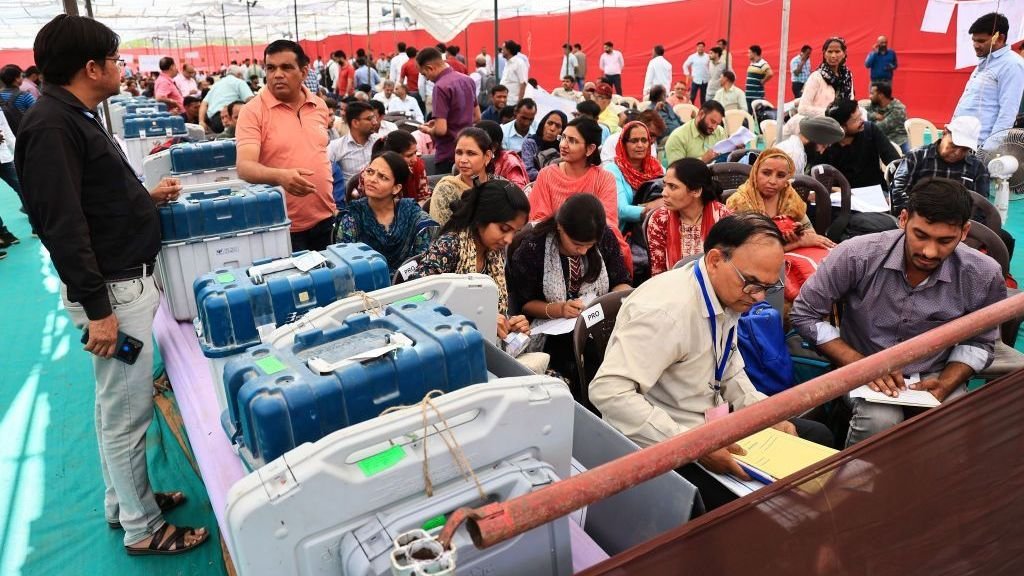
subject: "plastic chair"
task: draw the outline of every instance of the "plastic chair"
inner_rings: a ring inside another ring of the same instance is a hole
[[[610,337],[614,328],[616,319],[623,300],[634,290],[630,289],[617,292],[611,292],[596,299],[590,306],[601,306],[605,319],[596,323],[588,328],[586,323],[582,317],[578,318],[573,333],[573,347],[576,360],[577,372],[577,380],[581,389],[574,392],[574,396],[589,409],[596,412],[589,400],[587,389],[603,360]]]
[[[741,163],[748,164],[752,166],[757,157],[760,155],[761,151],[755,149],[743,148],[731,152],[728,157],[728,162],[735,163]],[[749,156],[748,162],[741,162],[744,158]]]
[[[413,268],[413,272],[418,267],[420,260],[423,256],[423,253],[409,258],[402,263],[394,273],[392,279],[392,285],[400,284],[408,280],[402,271],[409,263],[415,262],[417,264],[416,268]]]
[[[753,130],[756,129],[756,123],[753,117],[747,112],[743,110],[727,110],[725,114],[725,124],[727,133],[731,135],[737,131],[744,123],[746,121],[749,128]]]
[[[997,209],[988,199],[974,191],[970,191],[973,207],[972,220],[979,222],[997,234],[1002,230],[1002,219]]]
[[[983,252],[996,261],[1000,266],[1004,276],[1008,275],[1010,261],[1008,249],[997,233],[987,226],[977,221],[972,221],[967,237],[963,242],[969,246]],[[1001,340],[1010,347],[1014,346],[1019,329],[1022,323],[1022,317],[1009,319],[1000,326]],[[975,195],[981,200],[985,200],[972,191],[972,200]],[[998,213],[995,216],[998,221]]]
[[[891,189],[894,176],[899,167],[902,163],[904,159],[900,158],[893,161],[884,167],[883,172],[883,176],[888,188]]]
[[[869,107],[872,103],[870,99],[861,99],[859,100],[858,101],[858,106],[865,109]]]
[[[849,222],[852,209],[852,193],[850,183],[839,170],[828,164],[823,164],[812,167],[811,176],[825,187],[830,193],[835,188],[839,189],[841,196],[840,212],[834,218],[827,235],[833,242],[839,242],[842,234]],[[819,207],[827,207],[831,211],[831,200],[823,202],[819,199],[816,203],[816,218]]]
[[[810,196],[812,192],[814,196],[815,209],[813,212],[812,223],[816,232],[821,235],[825,235],[832,221],[830,194],[830,190],[812,177],[804,175],[797,175],[792,182],[793,187],[801,196],[809,206],[812,202]],[[818,204],[825,198],[829,198],[828,204],[822,204],[823,209],[819,210],[817,208]],[[812,214],[809,210],[808,215]]]
[[[673,264],[673,269],[677,269],[682,268],[691,262],[703,257],[704,253],[699,253],[694,255],[688,256],[681,259],[674,265]]]
[[[723,190],[734,190],[749,179],[751,169],[750,165],[733,162],[725,162],[723,163],[717,163],[710,166],[713,178],[717,181]]]
[[[436,170],[435,155],[431,154],[425,154],[420,156],[422,161],[423,161],[426,175],[430,176],[436,174]]]
[[[938,130],[934,124],[927,120],[920,118],[911,118],[906,120],[904,125],[908,135],[908,139],[911,149],[916,149],[925,145],[925,132],[929,133],[931,136],[930,142],[935,142],[938,138]]]
[[[433,174],[427,176],[428,184],[428,188],[432,193],[434,188],[439,181],[447,175],[444,174]]]
[[[756,99],[751,102],[751,111],[755,117],[761,117],[763,113],[767,110],[774,110],[775,106],[769,101],[765,99]]]
[[[697,116],[698,108],[692,104],[684,103],[680,103],[673,107],[673,110],[680,119],[684,122],[690,121]]]
[[[773,146],[778,136],[778,125],[777,120],[767,119],[760,122],[760,130],[763,136],[764,144],[766,149]]]

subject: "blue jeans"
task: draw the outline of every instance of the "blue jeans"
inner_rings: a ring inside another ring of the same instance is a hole
[[[159,300],[159,292],[152,276],[138,279],[107,283],[107,294],[121,331],[146,343],[135,363],[131,366],[113,358],[108,359],[92,356],[96,386],[95,423],[100,455],[101,470],[105,486],[104,511],[107,522],[120,521],[125,531],[124,545],[131,545],[143,540],[165,523],[155,499],[148,475],[146,455],[146,433],[153,416],[153,362],[152,327]],[[67,299],[66,286],[61,286],[61,293],[65,308],[75,326],[84,327],[88,322],[84,309]]]

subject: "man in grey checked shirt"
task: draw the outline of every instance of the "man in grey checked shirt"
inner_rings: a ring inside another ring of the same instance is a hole
[[[846,365],[1006,298],[1006,288],[1000,265],[993,259],[961,243],[969,231],[972,203],[964,184],[950,179],[928,178],[916,183],[906,208],[900,215],[900,229],[853,238],[838,245],[803,287],[792,308],[791,319],[799,333],[837,366]],[[989,367],[1004,352],[992,368],[1005,367],[1013,351],[1002,345],[997,349],[998,328],[992,329],[869,383],[872,390],[894,397],[907,388],[903,377],[918,374],[921,382],[910,386],[914,389],[928,391],[941,402],[964,394],[968,379]],[[896,405],[872,403],[860,398],[854,400],[847,447],[896,425],[919,410]],[[845,303],[840,330],[823,320],[840,300]]]

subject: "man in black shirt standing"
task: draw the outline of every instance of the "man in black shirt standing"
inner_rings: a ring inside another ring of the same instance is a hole
[[[151,327],[160,297],[152,276],[155,258],[160,249],[161,232],[156,205],[177,198],[181,188],[176,179],[164,179],[150,192],[141,184],[120,148],[97,121],[96,108],[105,98],[118,94],[123,61],[118,54],[119,37],[106,26],[88,18],[59,15],[41,29],[34,42],[34,57],[46,80],[42,97],[22,119],[15,155],[26,210],[61,279],[64,305],[75,324],[88,330],[85,350],[92,353],[96,386],[95,420],[105,489],[104,512],[109,526],[125,530],[124,545],[129,554],[174,554],[190,550],[208,539],[207,530],[175,527],[165,522],[161,513],[185,502],[181,492],[154,494],[149,481],[144,437],[153,415]],[[144,343],[140,354],[132,365],[115,358],[120,333]]]

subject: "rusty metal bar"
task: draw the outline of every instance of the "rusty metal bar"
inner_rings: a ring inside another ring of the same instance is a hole
[[[734,413],[583,473],[506,502],[494,503],[475,509],[459,509],[447,522],[439,538],[446,548],[459,525],[464,521],[475,545],[481,548],[489,547],[696,460],[704,455],[842,395],[863,384],[1024,314],[1024,292],[955,320],[888,349],[809,381]]]

